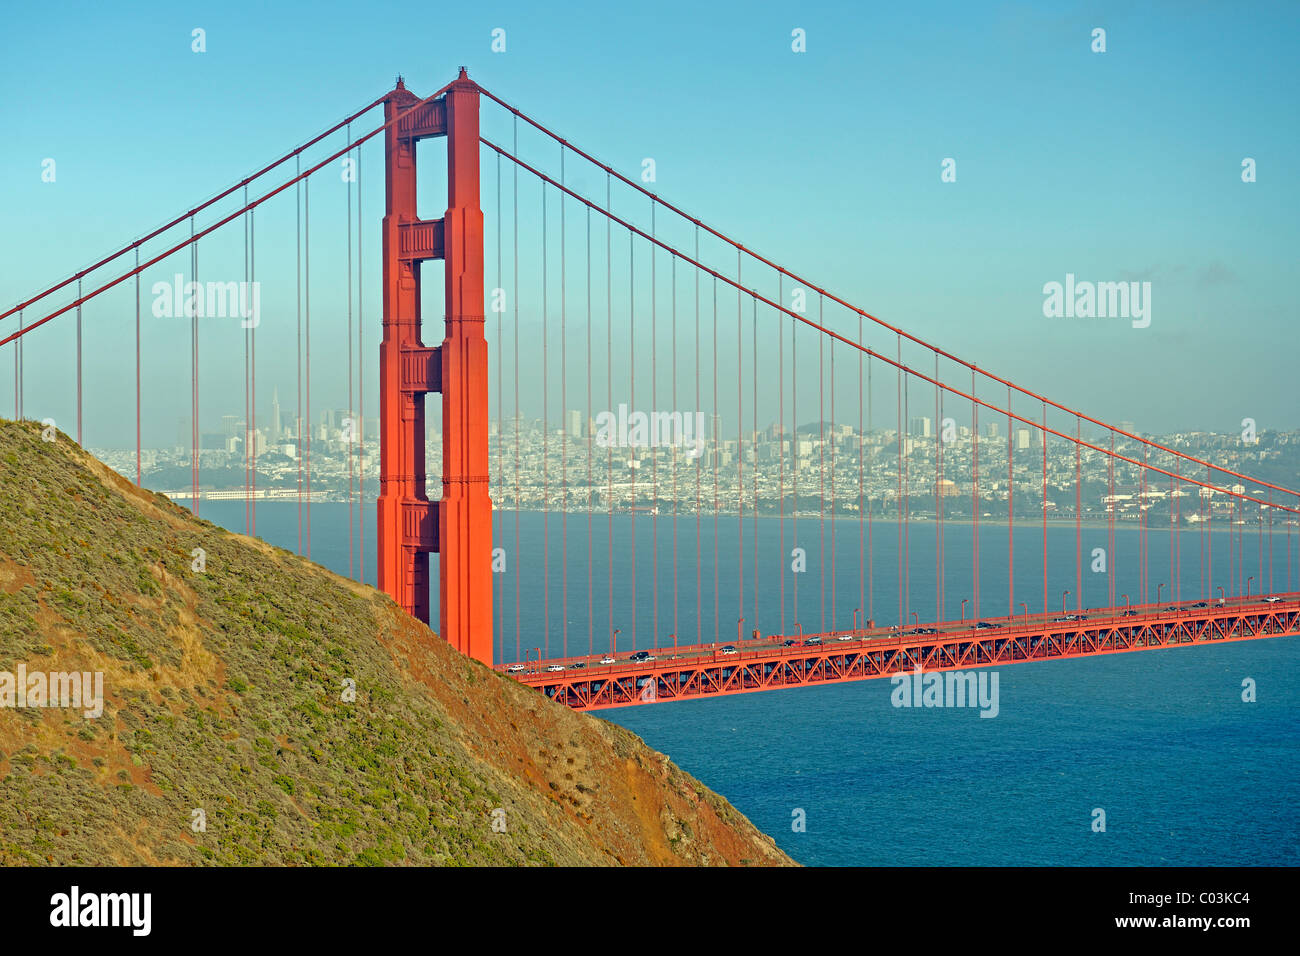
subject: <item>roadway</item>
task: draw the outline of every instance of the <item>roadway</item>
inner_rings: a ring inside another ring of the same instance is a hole
[[[1051,613],[1039,613],[917,624],[908,628],[874,626],[819,634],[765,635],[740,641],[649,648],[634,654],[625,651],[511,663],[496,668],[578,710],[885,676],[918,666],[931,671],[1220,641],[1262,638],[1300,632],[1300,591],[1277,595],[1237,597]]]

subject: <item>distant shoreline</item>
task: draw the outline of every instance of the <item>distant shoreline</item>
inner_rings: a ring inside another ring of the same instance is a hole
[[[802,511],[797,516],[791,513],[784,514],[785,521],[833,521],[843,524],[867,524],[865,518],[849,514],[833,515]],[[520,514],[585,516],[611,516],[606,509],[574,510],[522,508]],[[643,516],[671,521],[674,516],[670,509],[661,510],[657,516],[647,510],[631,511],[625,508],[613,511],[615,517]],[[349,499],[330,493],[315,492],[309,500],[305,494],[302,502],[313,504],[347,504]],[[261,504],[274,503],[298,505],[297,493],[262,497],[259,490],[251,500]],[[1083,518],[1077,525],[1081,530],[1109,530],[1111,524],[1107,519]],[[1042,528],[1041,516],[1016,516],[1014,524],[1017,528],[1033,530]],[[236,488],[234,492],[223,490],[219,498],[199,497],[202,502],[244,502],[244,496]],[[910,516],[904,523],[913,526],[936,527],[939,522],[932,514]],[[1001,532],[1008,524],[1006,516],[981,517],[979,524]],[[678,522],[695,519],[710,520],[716,515],[710,511],[678,511]],[[896,526],[899,518],[892,514],[872,514],[871,525]],[[1047,529],[1076,528],[1074,518],[1048,518]],[[944,517],[941,524],[973,527],[976,523],[971,517]],[[1166,535],[1172,530],[1168,524],[1156,522],[1146,525],[1147,534]],[[1114,523],[1115,529],[1141,531],[1138,521],[1118,518]],[[1212,533],[1227,533],[1226,519],[1220,518],[1208,524]],[[1288,527],[1284,518],[1276,518],[1273,524],[1274,534],[1285,534]],[[1200,534],[1201,526],[1182,524],[1176,529],[1182,534]],[[717,512],[716,517],[735,519],[742,517],[738,511]],[[1245,532],[1259,534],[1261,525],[1246,524],[1239,529]],[[759,513],[758,520],[780,520],[782,515]],[[173,498],[179,503],[188,503],[192,500],[187,492]],[[498,506],[496,513],[514,514],[516,509]],[[377,499],[368,495],[361,504],[372,507]],[[742,516],[747,520],[754,520],[754,511],[746,510]],[[1266,534],[1269,527],[1266,522],[1261,528]]]

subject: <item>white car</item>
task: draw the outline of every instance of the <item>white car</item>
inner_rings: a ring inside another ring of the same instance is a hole
[[[507,673],[520,673],[526,671],[526,666],[522,664],[512,664],[507,667]]]
[[[1279,603],[1281,600],[1281,598],[1274,596],[1270,596],[1265,598],[1266,603]]]
[[[851,635],[842,634],[837,637],[837,640],[842,642],[851,641],[857,639],[855,636]]]
[[[600,659],[599,663],[602,665],[610,665],[616,663],[616,661],[614,657],[606,655]]]
[[[552,664],[547,666],[546,670],[549,672],[561,672],[565,670],[565,666],[558,664]]]
[[[719,650],[722,655],[736,655],[738,652],[735,646],[731,645],[726,645]]]

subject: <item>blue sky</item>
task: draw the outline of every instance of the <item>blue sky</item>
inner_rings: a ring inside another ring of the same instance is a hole
[[[630,176],[653,156],[661,195],[893,324],[1085,412],[1147,429],[1234,429],[1248,415],[1265,427],[1300,427],[1294,383],[1300,139],[1296,106],[1300,9],[1293,4],[1115,4],[943,3],[896,5],[756,3],[623,5],[262,3],[153,4],[13,6],[0,36],[0,302],[7,306],[208,196],[389,89],[397,72],[421,95],[446,83],[464,63],[476,80]],[[316,332],[329,351],[320,352],[313,406],[344,405],[342,192],[313,184]],[[89,444],[127,444],[134,406],[122,385],[133,333],[123,296],[86,313]],[[1070,274],[1096,281],[1138,279],[1152,282],[1152,322],[1044,318],[1042,286]],[[146,428],[168,444],[188,403],[188,327],[157,330],[146,353]],[[66,420],[71,315],[52,323],[28,346],[27,411]],[[204,420],[242,408],[242,336],[213,334],[205,358]],[[370,365],[377,340],[379,153],[371,149],[363,165]],[[290,325],[273,326],[259,347],[259,404],[294,385]],[[259,234],[259,276],[270,282],[293,245],[293,201],[266,212]],[[237,226],[202,252],[207,276],[242,270]],[[0,355],[0,414],[10,414],[12,359]],[[1256,159],[1258,182],[1241,182],[1242,158]],[[957,182],[939,181],[943,158],[957,160]],[[1090,51],[1092,28],[1107,30],[1107,52]],[[492,29],[506,29],[507,52],[490,52]],[[191,52],[191,29],[206,30],[207,53]],[[791,52],[791,29],[806,30],[807,53]],[[57,182],[41,182],[42,159],[57,160]],[[509,128],[485,112],[485,131]],[[265,294],[287,305],[288,285]],[[495,184],[485,155],[485,192]]]

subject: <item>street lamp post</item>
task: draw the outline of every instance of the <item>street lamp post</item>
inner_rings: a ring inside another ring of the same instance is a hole
[[[1028,610],[1026,602],[1019,602],[1021,607],[1024,609],[1024,616],[1028,617]]]
[[[1224,593],[1224,589],[1222,586],[1218,586],[1217,589],[1219,593],[1220,597],[1220,603],[1224,603],[1226,599]]]
[[[1246,590],[1245,597],[1249,598],[1251,591],[1251,586],[1253,582],[1253,576],[1249,576],[1247,580]]]
[[[1062,614],[1064,615],[1066,612],[1066,600],[1071,593],[1070,589],[1063,592],[1062,605]]]
[[[621,629],[614,629],[611,635],[611,642],[610,657],[616,657],[616,638],[619,633],[621,633]]]
[[[853,611],[854,629],[855,633],[859,631],[859,622],[860,608],[854,608]]]
[[[919,627],[919,615],[917,611],[912,611],[911,616],[914,620],[917,627]]]
[[[745,620],[743,617],[739,617],[737,624],[737,643],[739,644],[742,640],[742,626]]]
[[[969,599],[963,599],[961,603],[962,607],[961,616],[961,620],[963,623],[965,619],[966,607],[969,602]]]

